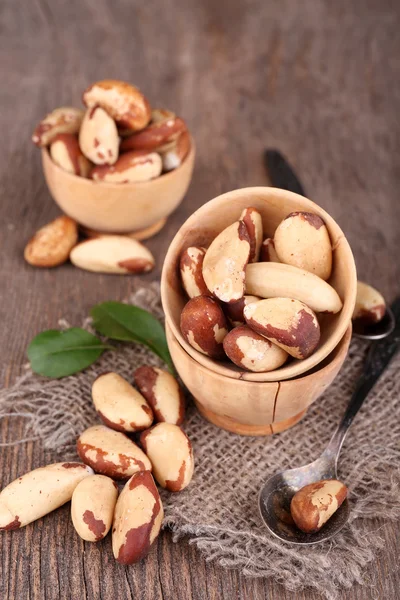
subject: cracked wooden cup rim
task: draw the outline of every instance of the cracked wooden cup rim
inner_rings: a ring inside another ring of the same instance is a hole
[[[318,205],[303,196],[282,189],[267,187],[252,187],[232,191],[219,196],[205,204],[192,214],[179,230],[170,245],[164,262],[161,283],[162,303],[167,322],[179,343],[195,361],[213,371],[231,378],[257,382],[278,381],[294,378],[312,369],[328,356],[342,339],[350,323],[355,303],[357,283],[356,269],[352,252],[348,242],[343,232],[332,217]],[[259,210],[262,216],[265,237],[272,237],[277,226],[291,211],[308,211],[319,215],[325,222],[330,235],[334,252],[333,270],[329,283],[335,288],[343,302],[343,309],[335,315],[319,315],[321,326],[321,341],[316,351],[305,360],[293,360],[276,370],[264,373],[255,373],[241,370],[228,361],[216,361],[199,352],[187,343],[180,332],[180,315],[183,307],[188,300],[181,285],[179,270],[179,258],[182,250],[190,246],[208,246],[217,234],[239,217],[243,209],[251,205]]]

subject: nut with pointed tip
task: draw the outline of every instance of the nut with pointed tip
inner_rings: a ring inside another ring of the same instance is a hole
[[[89,108],[99,106],[107,112],[118,125],[122,129],[142,130],[149,123],[151,116],[151,109],[148,101],[138,88],[123,81],[110,79],[96,82],[87,88],[83,94],[83,102]]]
[[[162,161],[160,155],[155,152],[141,151],[132,151],[122,154],[115,164],[110,166],[100,166],[93,169],[91,175],[92,179],[96,181],[102,181],[110,183],[131,183],[148,181],[157,177],[161,174],[162,168]]]
[[[95,472],[108,476],[114,479],[126,479],[130,477],[135,473],[140,471],[151,470],[151,463],[147,457],[143,452],[127,435],[113,430],[103,425],[96,425],[87,429],[78,437],[77,444],[77,452],[82,461],[86,464],[92,467]]]
[[[112,165],[117,161],[119,149],[119,138],[117,128],[114,121],[105,110],[98,106],[96,106],[87,110],[82,122],[79,134],[79,144],[82,152],[87,158],[97,165]]]
[[[273,298],[280,297],[293,298],[303,302],[315,312],[338,313],[342,308],[343,304],[336,290],[325,281],[308,271],[286,264],[270,262],[248,264],[246,271],[246,294],[256,295],[265,298]]]
[[[257,262],[259,258],[263,235],[263,227],[261,215],[257,209],[253,207],[248,207],[242,211],[240,218],[245,224],[249,235],[250,243],[250,253],[249,262]]]
[[[184,131],[179,136],[175,142],[168,148],[164,147],[158,149],[161,155],[163,166],[163,171],[168,172],[177,168],[182,164],[189,152],[191,147],[191,138],[188,131]]]
[[[126,236],[112,235],[105,235],[100,237],[89,239],[75,246],[70,255],[71,262],[76,266],[82,269],[94,272],[117,274],[131,274],[146,273],[152,270],[155,264],[154,258],[148,249],[146,248],[138,241]]]
[[[82,539],[89,542],[97,542],[103,539],[108,533],[111,527],[114,515],[114,511],[118,496],[118,487],[116,483],[108,477],[101,475],[92,475],[81,481],[74,490],[71,501],[71,517],[75,530]]]
[[[179,426],[167,423],[159,423],[141,434],[140,441],[153,466],[154,477],[161,486],[172,492],[179,492],[188,486],[192,478],[194,470],[194,462],[192,446],[189,439]]]
[[[83,154],[79,146],[77,136],[73,134],[63,133],[57,135],[52,141],[50,147],[50,155],[54,163],[64,170],[75,175],[76,175],[88,178],[93,165]]]
[[[243,325],[237,327],[230,331],[224,339],[223,345],[226,353],[230,360],[240,368],[254,372],[265,372],[277,369],[284,364],[288,357],[288,353],[282,349],[254,331],[248,325]]]
[[[78,231],[76,222],[67,216],[61,216],[39,229],[25,247],[24,258],[30,265],[40,267],[54,267],[62,264],[68,260],[71,251],[77,243],[78,239]]]
[[[150,472],[146,471],[132,476],[125,485],[117,501],[112,532],[112,546],[115,559],[122,564],[127,565],[137,562],[146,556],[160,531],[164,515],[162,503],[156,486]]]
[[[275,344],[297,359],[305,359],[315,351],[320,339],[320,327],[315,314],[308,306],[297,300],[289,298],[270,298],[246,306],[244,310],[244,316],[249,327]]]
[[[75,134],[79,131],[84,115],[84,111],[73,107],[62,107],[54,110],[45,117],[36,127],[32,136],[32,141],[39,147],[48,146],[58,134],[64,133]]]
[[[225,355],[223,348],[223,340],[228,332],[228,324],[226,318],[222,309],[216,300],[208,296],[197,296],[189,301],[182,310],[180,322],[181,331],[184,337],[191,346],[200,352],[212,358],[222,359]]]
[[[373,287],[363,282],[359,281],[357,283],[357,290],[356,301],[352,319],[365,324],[372,324],[377,323],[383,319],[386,311],[386,302],[382,295]]]
[[[259,260],[262,262],[275,262],[279,263],[281,262],[278,257],[275,248],[274,240],[271,238],[266,238],[263,242],[261,247]]]
[[[93,474],[93,470],[86,465],[76,462],[65,462],[48,465],[34,470],[25,474],[9,484],[0,492],[0,530],[11,530],[20,528],[40,518],[61,506],[70,500],[77,485],[85,478]]]
[[[274,236],[275,249],[279,259],[282,262],[308,271],[320,277],[324,280],[329,279],[332,269],[332,253],[331,242],[327,228],[322,218],[312,212],[291,212],[279,225],[276,230]]]
[[[243,312],[244,311],[244,307],[253,302],[258,302],[261,298],[257,296],[246,295],[236,302],[227,304],[224,307],[224,311],[232,325],[235,327],[245,324],[245,320]]]
[[[306,533],[314,533],[320,530],[323,525],[327,522],[338,509],[344,501],[347,496],[347,488],[344,484],[337,480],[332,479],[330,480],[322,480],[308,485],[300,489],[292,498],[290,509],[292,517],[295,523],[300,530]]]
[[[92,397],[94,405],[102,421],[109,427],[117,431],[129,433],[141,431],[150,427],[153,421],[153,412],[145,398],[122,377],[118,373],[108,372],[98,376],[92,386]]]
[[[202,269],[206,249],[201,247],[192,246],[185,249],[182,253],[180,259],[180,273],[183,287],[190,299],[201,295],[208,295],[209,292],[203,278]]]
[[[180,118],[175,116],[159,120],[150,124],[145,128],[122,140],[120,147],[121,152],[133,150],[142,150],[153,151],[166,144],[169,144],[177,139],[186,129],[186,123]]]
[[[210,292],[223,302],[234,302],[242,298],[245,292],[245,269],[249,260],[250,252],[250,239],[246,226],[243,221],[237,221],[225,229],[215,238],[206,252],[203,263],[203,275],[206,285]]]
[[[183,421],[185,413],[185,398],[182,390],[175,378],[168,372],[159,368],[148,366],[142,366],[135,370],[134,375],[135,382],[143,396],[144,396],[154,412],[155,419],[159,422],[165,422],[177,425],[180,425]]]

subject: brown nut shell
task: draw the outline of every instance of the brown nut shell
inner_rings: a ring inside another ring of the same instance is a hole
[[[126,479],[130,477],[135,473],[139,471],[151,470],[151,464],[148,458],[139,447],[124,434],[113,430],[103,425],[96,425],[85,430],[79,437],[77,441],[77,452],[83,462],[92,467],[95,472],[105,475],[114,479]]]
[[[223,346],[227,355],[239,368],[254,372],[265,372],[277,369],[284,364],[288,357],[287,352],[254,331],[246,325],[242,325],[231,330],[224,339]]]
[[[106,536],[111,528],[113,520],[115,506],[118,496],[118,488],[116,483],[108,477],[101,475],[92,475],[81,481],[74,490],[71,501],[71,518],[75,529],[78,534],[83,540],[91,542],[98,542]]]
[[[185,400],[183,392],[176,379],[168,372],[159,368],[148,366],[142,366],[135,370],[134,375],[135,382],[143,396],[144,396],[154,412],[155,418],[158,422],[164,422],[179,425],[183,422],[185,411]]]
[[[215,238],[206,252],[203,263],[203,276],[207,287],[213,295],[223,302],[234,302],[243,297],[245,289],[245,269],[249,260],[250,252],[250,238],[245,224],[241,221],[237,221],[225,229]]]
[[[120,146],[121,152],[133,150],[142,150],[153,151],[165,144],[172,142],[178,138],[182,132],[186,131],[186,124],[180,117],[171,117],[161,120],[152,123],[145,128],[129,137],[123,139]]]
[[[150,427],[153,421],[153,412],[145,398],[122,377],[118,373],[108,372],[97,377],[92,386],[92,396],[94,405],[102,421],[109,427],[117,431],[125,432],[129,433],[137,431],[141,431]]]
[[[39,229],[28,243],[24,251],[24,258],[30,265],[40,267],[54,267],[64,263],[68,260],[70,253],[78,241],[78,230],[76,222],[67,216],[61,216]]]
[[[122,154],[115,164],[111,166],[100,166],[93,169],[91,175],[92,179],[96,181],[102,181],[112,183],[130,183],[148,181],[157,177],[161,174],[162,168],[162,161],[160,155],[155,152],[141,151],[132,151]]]
[[[357,283],[357,290],[356,301],[352,319],[364,324],[371,324],[380,322],[386,313],[386,302],[382,295],[373,287],[363,282],[359,281]]]
[[[70,255],[71,262],[76,266],[82,269],[94,272],[117,274],[133,274],[146,273],[152,270],[155,264],[154,258],[148,249],[136,240],[126,236],[112,235],[106,235],[99,237],[86,240],[75,246]]]
[[[236,302],[231,303],[224,305],[224,311],[229,320],[234,327],[240,326],[245,324],[245,320],[243,312],[245,306],[254,302],[261,300],[259,296],[246,295]]]
[[[191,138],[188,131],[183,131],[172,145],[172,147],[164,147],[157,149],[161,154],[164,172],[168,172],[177,168],[182,164],[189,152],[191,147]]]
[[[260,256],[259,258],[260,262],[277,262],[277,263],[281,262],[278,257],[275,248],[274,240],[271,238],[266,238],[263,242],[260,251]]]
[[[87,158],[97,165],[112,165],[118,160],[119,144],[119,138],[117,128],[112,118],[99,105],[87,110],[83,119],[79,133],[79,145],[82,152]]]
[[[73,107],[62,107],[54,110],[45,117],[36,127],[32,136],[32,141],[39,147],[48,146],[58,134],[64,133],[75,134],[79,131],[84,115],[84,111]]]
[[[247,323],[253,330],[262,335],[294,357],[300,359],[306,358],[314,352],[320,340],[320,328],[315,313],[307,306],[298,300],[287,298],[270,298],[245,306],[244,313]]]
[[[263,227],[261,215],[257,209],[253,207],[249,207],[244,209],[240,216],[240,220],[242,220],[246,226],[249,235],[250,243],[250,253],[249,262],[257,262],[259,258],[263,235]]]
[[[136,131],[142,129],[149,123],[151,116],[151,109],[148,101],[138,88],[123,81],[109,79],[96,82],[87,88],[83,94],[83,102],[88,107],[101,106],[115,121],[119,127],[131,129]]]
[[[332,269],[332,253],[331,242],[327,228],[322,218],[312,212],[291,212],[280,224],[275,231],[274,238],[275,250],[281,262],[306,270],[318,276],[324,280],[329,279]]]
[[[180,271],[182,284],[185,291],[190,298],[202,295],[208,295],[209,293],[203,277],[202,270],[204,258],[206,252],[206,248],[192,246],[185,249],[182,253],[180,259]]]
[[[228,326],[227,321],[222,309],[216,300],[208,296],[203,295],[191,299],[182,310],[180,322],[181,332],[190,345],[197,350],[210,357],[215,358],[223,358],[225,355],[222,342],[225,336],[228,332]]]
[[[140,441],[152,464],[154,477],[161,486],[172,492],[179,492],[189,485],[193,475],[194,465],[193,450],[189,439],[179,426],[167,423],[159,423],[141,434]]]
[[[57,135],[52,141],[50,147],[50,155],[54,163],[64,170],[70,173],[87,178],[89,176],[92,166],[91,162],[87,159],[81,151],[78,141],[77,136],[73,134],[63,133]]]
[[[306,533],[316,533],[326,523],[341,505],[347,496],[347,488],[344,484],[337,480],[332,479],[330,480],[322,480],[308,485],[299,490],[292,498],[290,509],[293,520],[299,529]]]

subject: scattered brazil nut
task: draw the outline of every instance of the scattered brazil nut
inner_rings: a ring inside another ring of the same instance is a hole
[[[304,359],[311,355],[319,343],[320,337],[320,327],[315,314],[310,308],[300,301],[289,298],[270,298],[245,306],[244,313],[247,324],[255,331],[279,346],[289,354],[298,359]]]
[[[330,278],[332,267],[332,253],[331,242],[327,228],[322,218],[313,213],[300,211],[290,213],[279,225],[276,230],[274,236],[275,249],[280,261],[287,264],[306,270],[326,280]]]
[[[231,323],[234,327],[245,324],[245,320],[243,312],[245,306],[252,303],[262,299],[256,296],[246,295],[236,302],[227,304],[224,307],[224,311],[228,318]]]
[[[117,501],[112,532],[112,544],[114,557],[121,564],[127,565],[137,562],[146,556],[160,531],[164,514],[161,500],[152,476],[148,470],[133,475],[125,485]]]
[[[274,240],[271,238],[266,238],[263,242],[261,247],[260,254],[260,262],[281,262],[278,257],[275,248]]]
[[[174,141],[186,130],[186,123],[180,118],[175,116],[163,119],[153,122],[144,129],[135,133],[132,135],[123,139],[119,148],[123,152],[131,150],[143,150],[152,151],[164,145]]]
[[[117,161],[119,148],[119,137],[115,123],[111,117],[101,108],[97,106],[87,110],[83,119],[79,133],[79,144],[82,152],[87,158],[97,165],[112,165]]]
[[[143,432],[140,437],[140,441],[153,466],[154,477],[161,486],[172,492],[179,492],[189,485],[194,471],[194,462],[192,446],[189,439],[179,426],[167,423],[159,423],[148,430]]]
[[[356,301],[352,319],[358,322],[368,324],[378,323],[384,317],[386,310],[386,305],[385,300],[381,294],[373,287],[363,282],[359,281],[357,283],[357,290]]]
[[[50,148],[50,155],[54,163],[64,170],[75,175],[85,177],[89,177],[92,166],[90,161],[85,157],[80,148],[76,135],[64,133],[56,136],[51,143]]]
[[[36,469],[20,477],[4,488],[0,494],[0,530],[11,530],[20,528],[40,518],[61,506],[70,500],[74,490],[81,480],[93,474],[93,469],[83,464],[75,462],[65,462],[50,465]]]
[[[245,289],[245,268],[249,260],[250,252],[250,239],[246,226],[243,221],[237,221],[221,232],[213,241],[206,252],[203,263],[203,275],[206,285],[210,292],[223,302],[233,302],[239,300],[244,295]]]
[[[40,267],[55,267],[67,261],[71,252],[78,240],[78,230],[76,222],[67,216],[61,216],[39,229],[28,243],[24,251],[24,258],[30,265]]]
[[[162,160],[159,154],[152,152],[137,150],[139,151],[132,151],[122,154],[115,164],[108,166],[105,165],[96,167],[92,170],[91,176],[94,181],[113,183],[130,183],[148,181],[157,177],[161,174],[162,168]]]
[[[181,312],[180,325],[181,331],[184,337],[191,346],[200,352],[212,358],[223,358],[225,354],[223,348],[223,340],[228,331],[228,324],[222,309],[216,300],[208,296],[199,296],[190,299]]]
[[[230,360],[240,368],[255,372],[267,372],[278,368],[284,364],[288,357],[288,353],[284,350],[256,332],[246,325],[236,327],[230,331],[224,339],[223,345],[226,353]]]
[[[191,147],[191,138],[189,132],[186,130],[181,133],[177,139],[172,145],[172,147],[166,148],[159,148],[158,150],[161,154],[163,169],[164,172],[168,172],[177,168],[182,164],[189,152]]]
[[[92,397],[95,408],[103,422],[109,427],[117,431],[126,432],[132,432],[144,430],[151,426],[153,419],[153,412],[145,398],[122,377],[118,373],[108,372],[97,377],[92,386]]]
[[[92,467],[95,472],[117,479],[126,479],[130,477],[138,471],[151,470],[151,464],[148,458],[138,446],[126,435],[120,432],[115,431],[103,425],[96,425],[85,430],[79,437],[77,441],[77,452],[82,461],[86,464]]]
[[[337,480],[332,479],[330,480],[322,480],[308,485],[300,489],[292,498],[290,509],[293,520],[299,529],[306,533],[316,533],[328,521],[341,505],[347,496],[347,488],[344,484]]]
[[[83,94],[83,102],[89,108],[99,106],[103,109],[115,120],[119,127],[131,129],[136,131],[144,128],[150,120],[151,116],[151,109],[148,101],[138,88],[128,83],[118,80],[109,79],[96,82],[87,88]]]
[[[51,143],[58,134],[63,133],[75,134],[79,131],[84,114],[84,111],[73,107],[62,107],[54,110],[45,117],[36,127],[32,136],[32,140],[34,144],[40,147],[44,147]]]
[[[76,487],[73,493],[71,501],[71,516],[74,527],[79,536],[86,541],[93,542],[97,542],[104,538],[108,533],[112,524],[115,507],[118,496],[118,485],[111,479],[103,475],[92,475],[81,481]]]
[[[120,235],[105,235],[100,237],[86,240],[75,246],[70,255],[70,259],[73,264],[78,267],[89,271],[114,274],[131,274],[146,273],[152,270],[155,263],[154,258],[148,249],[143,246],[140,242],[129,237]]]
[[[200,295],[207,295],[209,292],[203,278],[202,269],[206,249],[201,247],[192,246],[185,249],[182,253],[180,259],[180,273],[183,287],[190,299]]]
[[[249,264],[246,269],[246,294],[256,295],[265,298],[273,298],[280,297],[293,298],[305,303],[315,312],[338,313],[342,307],[342,302],[335,289],[322,279],[308,271],[289,265],[272,262]]]
[[[143,396],[144,396],[154,412],[155,419],[159,422],[164,422],[179,425],[183,422],[185,411],[185,400],[183,392],[177,381],[170,373],[162,369],[150,366],[142,366],[135,370],[134,375],[135,382]]]
[[[250,243],[250,251],[249,262],[257,262],[259,258],[263,235],[263,227],[261,215],[257,209],[253,207],[248,207],[242,211],[240,218],[246,226],[249,235]]]

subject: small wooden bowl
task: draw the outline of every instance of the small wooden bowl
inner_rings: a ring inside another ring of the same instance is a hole
[[[173,362],[183,382],[193,396],[199,412],[208,420],[219,427],[238,434],[257,436],[278,433],[296,424],[306,413],[308,408],[330,385],[339,371],[346,357],[351,337],[351,324],[332,353],[311,372],[303,377],[281,382],[254,382],[233,379],[219,374],[196,362],[182,347],[167,323],[166,330],[168,344]]]
[[[166,218],[178,207],[186,193],[191,180],[195,157],[195,149],[193,139],[191,149],[181,166],[150,181],[137,183],[126,183],[122,184],[98,182],[71,174],[60,168],[52,160],[46,147],[42,151],[42,162],[44,174],[50,193],[63,212],[87,228],[110,233],[130,233],[150,227]]]
[[[282,189],[263,187],[256,187],[232,191],[215,198],[198,209],[182,226],[171,243],[164,262],[161,284],[162,303],[167,322],[179,343],[195,362],[224,377],[255,382],[275,382],[293,378],[305,373],[317,365],[331,353],[342,339],[350,323],[355,303],[357,282],[356,270],[353,255],[344,234],[332,217],[316,204],[302,196]],[[330,235],[334,252],[333,271],[329,282],[337,291],[343,302],[343,309],[335,315],[319,315],[321,326],[321,341],[316,351],[305,360],[292,360],[277,370],[265,373],[244,372],[228,361],[215,361],[199,352],[187,343],[180,330],[180,316],[184,306],[188,300],[181,285],[179,269],[179,259],[182,251],[192,245],[207,247],[216,236],[226,227],[238,219],[243,209],[250,206],[258,208],[262,216],[265,236],[273,237],[276,227],[292,211],[307,211],[320,215],[325,222]]]

